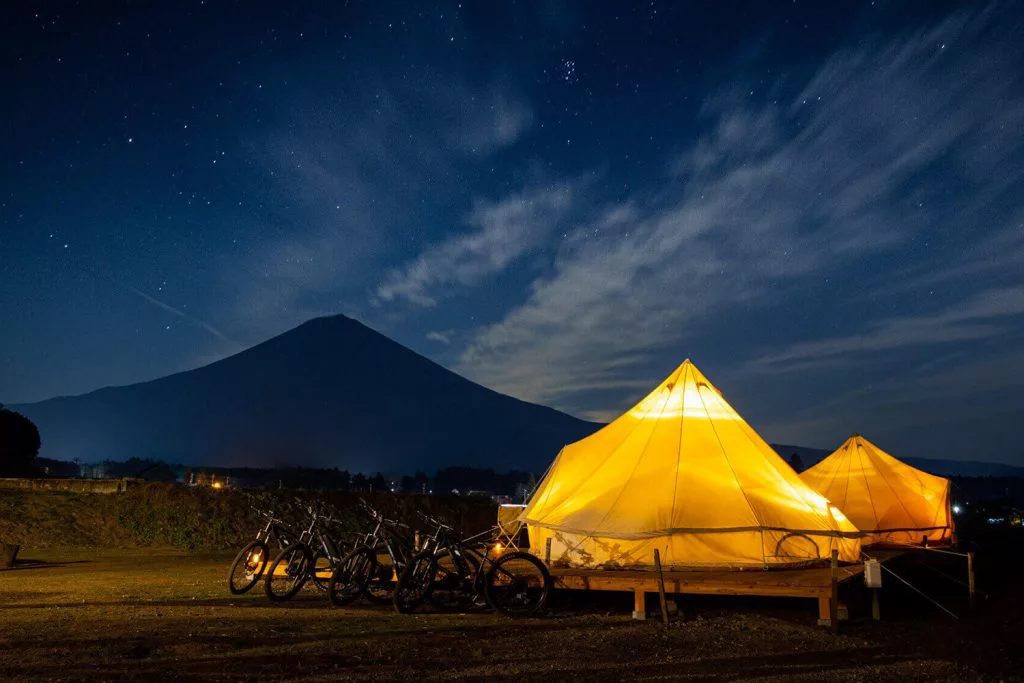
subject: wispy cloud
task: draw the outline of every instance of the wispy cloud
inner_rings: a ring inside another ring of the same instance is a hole
[[[600,407],[600,390],[649,384],[649,359],[671,346],[673,359],[684,354],[680,344],[719,312],[781,303],[788,283],[801,282],[812,288],[834,270],[853,275],[870,262],[875,272],[891,253],[916,254],[950,232],[944,229],[954,220],[964,234],[991,233],[990,218],[1022,182],[1024,102],[1015,78],[1022,49],[1003,31],[992,10],[956,16],[938,25],[886,41],[863,42],[832,55],[802,87],[794,89],[780,83],[761,93],[735,87],[709,99],[704,108],[706,131],[674,166],[675,174],[660,191],[637,194],[577,231],[577,237],[559,250],[552,271],[535,280],[525,301],[496,323],[480,328],[460,358],[459,369],[480,381],[513,394],[591,415]],[[990,330],[997,313],[982,310],[991,298],[1015,309],[1019,291],[1007,288],[976,295],[976,288],[945,292],[950,307],[965,306],[974,314],[902,322],[880,320],[873,325],[892,344],[926,343],[928,330],[941,329],[948,339],[974,339]],[[960,45],[984,43],[980,36],[989,36],[988,49],[963,50]],[[955,177],[955,186],[934,181],[933,177]],[[811,344],[802,353],[826,352]]]
[[[571,205],[572,188],[568,185],[530,191],[495,202],[479,202],[466,221],[472,230],[445,240],[430,247],[410,263],[388,272],[376,292],[377,299],[385,302],[402,299],[421,306],[434,306],[437,302],[437,289],[457,285],[472,285],[491,275],[502,271],[517,259],[538,246],[560,222]]]
[[[430,331],[425,335],[427,339],[447,346],[451,344],[452,340],[453,330],[438,330],[434,331]]]
[[[1024,287],[986,290],[939,312],[922,315],[908,315],[869,322],[852,334],[796,344],[787,349],[757,358],[752,367],[763,371],[782,372],[798,370],[811,366],[820,367],[825,364],[862,362],[861,354],[990,338],[1003,332],[1005,323],[1018,316],[1024,315]]]
[[[363,74],[346,101],[355,115],[337,117],[332,100],[317,92],[282,100],[277,117],[289,124],[276,127],[274,135],[251,146],[252,159],[267,172],[260,192],[260,217],[265,233],[277,236],[240,247],[226,268],[228,284],[236,300],[234,322],[256,340],[317,315],[365,307],[366,284],[385,263],[396,261],[394,234],[422,220],[415,210],[426,202],[467,202],[463,189],[441,180],[485,156],[516,142],[532,123],[533,113],[528,101],[499,79],[475,88],[452,76],[407,81],[388,74]],[[449,255],[458,260],[458,249],[477,250],[483,258],[515,258],[513,253],[500,254],[503,229],[529,239],[530,228],[516,224],[514,201],[505,206],[478,205],[468,219],[486,232],[477,241],[468,235]],[[557,202],[540,194],[522,198],[521,220],[529,220],[530,203],[535,202],[538,224],[549,219],[542,212],[558,209]],[[449,273],[457,278],[474,278],[466,258]],[[427,87],[442,81],[447,85]]]

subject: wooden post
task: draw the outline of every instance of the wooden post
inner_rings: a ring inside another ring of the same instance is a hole
[[[646,608],[645,593],[643,589],[638,587],[634,589],[634,608],[632,618],[636,620],[646,620]]]
[[[967,553],[968,571],[969,603],[972,610],[975,606],[975,583],[974,560],[974,552],[972,551]]]
[[[0,568],[13,568],[16,563],[20,545],[16,544],[9,544],[4,542],[0,542]]]
[[[871,588],[872,604],[872,616],[873,620],[878,621],[881,619],[880,612],[879,589],[875,588]]]
[[[831,601],[828,594],[821,593],[818,597],[818,626],[830,626],[830,605]]]
[[[654,562],[657,573],[659,596],[659,600],[663,623],[667,626],[669,623],[669,617],[665,591],[664,577],[660,560],[660,553],[658,549],[654,549]]]
[[[550,569],[551,565],[551,550],[552,540],[549,536],[546,541],[545,546],[545,566]]]
[[[829,609],[829,613],[830,625],[833,633],[838,633],[838,627],[838,549],[833,548],[831,552],[831,593]]]

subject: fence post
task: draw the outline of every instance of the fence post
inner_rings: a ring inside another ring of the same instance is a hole
[[[974,551],[967,552],[968,570],[969,603],[972,610],[975,606],[975,583],[974,560]]]
[[[664,579],[660,557],[660,553],[658,549],[654,549],[654,562],[657,573],[660,608],[664,625],[669,625],[669,617],[666,598]]]
[[[833,548],[831,552],[831,559],[830,563],[831,573],[831,593],[829,611],[831,631],[838,634],[838,549]]]

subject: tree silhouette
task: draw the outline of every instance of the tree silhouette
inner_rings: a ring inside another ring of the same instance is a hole
[[[0,474],[8,476],[28,476],[35,473],[32,463],[39,451],[41,444],[40,436],[37,428],[33,422],[19,413],[6,409],[0,408]]]
[[[802,472],[804,468],[804,465],[801,457],[798,453],[794,452],[789,456],[788,461],[791,467],[798,473]]]
[[[426,493],[429,483],[429,479],[426,474],[417,469],[413,476],[407,475],[402,476],[400,486],[402,491],[406,493],[417,493],[419,494]]]

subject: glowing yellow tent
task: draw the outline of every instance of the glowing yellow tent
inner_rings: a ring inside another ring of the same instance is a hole
[[[800,475],[804,481],[839,507],[852,522],[866,534],[864,544],[920,544],[924,536],[930,544],[952,542],[953,522],[950,509],[950,480],[915,469],[880,449],[863,437],[854,435],[824,460]]]
[[[530,525],[531,546],[540,553],[550,537],[552,562],[583,567],[651,566],[656,547],[667,567],[764,567],[802,563],[830,557],[831,549],[837,547],[842,561],[859,561],[861,533],[827,500],[804,484],[792,470],[730,406],[717,390],[688,359],[638,405],[588,438],[564,447],[543,479],[520,519]]]

